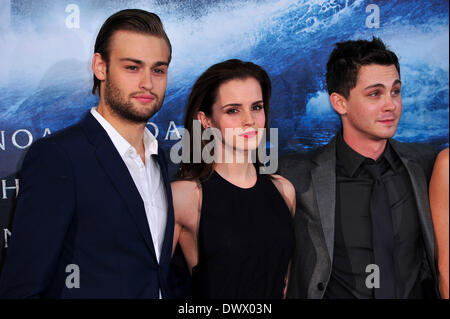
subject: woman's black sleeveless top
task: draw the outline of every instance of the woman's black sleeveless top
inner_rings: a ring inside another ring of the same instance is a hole
[[[294,247],[294,234],[291,214],[282,196],[268,175],[258,175],[256,184],[250,188],[246,189],[235,186],[214,172],[208,180],[202,183],[202,204],[198,235],[198,263],[193,270],[193,298],[214,299],[222,298],[235,299],[277,299],[282,298],[285,278]]]

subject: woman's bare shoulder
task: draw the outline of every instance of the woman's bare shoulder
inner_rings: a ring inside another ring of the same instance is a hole
[[[279,175],[275,174],[274,173],[271,177],[274,184],[285,200],[288,207],[292,214],[296,213],[295,212],[295,189],[292,183],[287,179]]]
[[[175,213],[190,213],[198,211],[199,202],[201,198],[201,185],[198,181],[192,180],[179,180],[171,183],[172,194]]]
[[[200,187],[200,183],[196,180],[176,180],[171,183],[172,191],[180,192],[185,191],[195,191]]]
[[[449,160],[449,148],[445,148],[447,149],[442,150],[438,155],[435,161],[443,164],[447,164],[448,166]]]
[[[446,175],[448,179],[449,165],[449,148],[446,148],[439,153],[435,161],[433,174],[434,176],[438,175],[442,177],[443,179]]]

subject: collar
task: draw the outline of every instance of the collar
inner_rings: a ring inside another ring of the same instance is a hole
[[[336,146],[336,150],[337,160],[344,169],[348,176],[354,177],[358,169],[363,163],[365,161],[372,161],[374,160],[365,157],[354,150],[347,144],[343,138],[342,131],[337,136]],[[390,140],[388,138],[385,149],[382,154],[374,163],[379,163],[383,161],[384,158],[387,161],[395,173],[396,169],[396,163],[392,147],[390,144]]]
[[[385,150],[382,155],[387,161],[394,172],[396,172],[398,164],[398,161],[396,161],[396,156],[395,152],[392,147],[390,141],[390,139],[387,140],[387,141]]]
[[[149,130],[145,126],[143,138],[145,150],[146,158],[148,157],[148,158],[152,155],[157,155],[158,153],[158,142],[157,140]]]
[[[135,151],[134,147],[122,136],[120,134],[97,110],[97,107],[92,107],[90,111],[94,117],[105,130],[122,158],[128,151]],[[145,151],[145,158],[148,159],[152,155],[158,155],[158,141],[146,127],[144,131],[143,139]]]

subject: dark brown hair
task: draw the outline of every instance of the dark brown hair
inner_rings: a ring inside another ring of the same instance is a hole
[[[263,99],[263,106],[265,114],[265,128],[268,128],[269,110],[269,105],[271,94],[271,84],[270,79],[267,73],[262,67],[250,62],[246,62],[236,59],[232,59],[214,65],[207,69],[196,81],[191,90],[187,103],[184,122],[184,128],[189,132],[190,136],[189,144],[193,146],[193,120],[197,120],[197,115],[199,111],[203,111],[208,117],[212,117],[212,107],[216,100],[219,86],[231,80],[253,78],[258,81],[261,87]],[[193,158],[192,147],[190,147],[190,163],[182,163],[180,169],[177,174],[177,179],[192,180],[198,180],[202,181],[208,178],[212,174],[214,162],[209,164],[202,161],[199,163],[193,163]],[[202,141],[201,152],[208,141]],[[201,127],[202,133],[205,128]],[[257,163],[260,164],[257,158]]]
[[[340,42],[335,44],[335,47],[330,56],[327,65],[327,71],[326,75],[327,89],[330,95],[335,92],[343,96],[347,99],[350,94],[350,90],[356,86],[357,82],[358,73],[361,66],[373,64],[384,65],[394,65],[400,76],[400,68],[398,59],[395,53],[387,49],[384,43],[379,38],[373,37],[372,41],[362,40]]]
[[[97,36],[94,48],[94,53],[99,53],[106,62],[109,62],[109,49],[110,41],[114,33],[120,30],[129,31],[156,36],[165,40],[169,49],[169,64],[171,59],[172,51],[171,43],[166,34],[162,23],[159,17],[153,13],[138,9],[127,9],[118,12],[109,17],[102,26]],[[94,73],[93,78],[94,82],[92,90],[92,94],[96,94],[96,90],[100,95],[100,80],[98,80]]]

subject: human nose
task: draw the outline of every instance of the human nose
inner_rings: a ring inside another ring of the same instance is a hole
[[[153,87],[151,72],[152,71],[147,70],[143,72],[142,73],[140,79],[139,88],[148,91],[150,91]]]
[[[243,110],[245,111],[241,112],[241,122],[243,127],[253,126],[255,122],[255,121],[252,114],[250,110]]]
[[[383,110],[386,111],[393,111],[396,109],[398,102],[398,97],[394,97],[390,94],[386,94],[386,98],[385,98]]]

